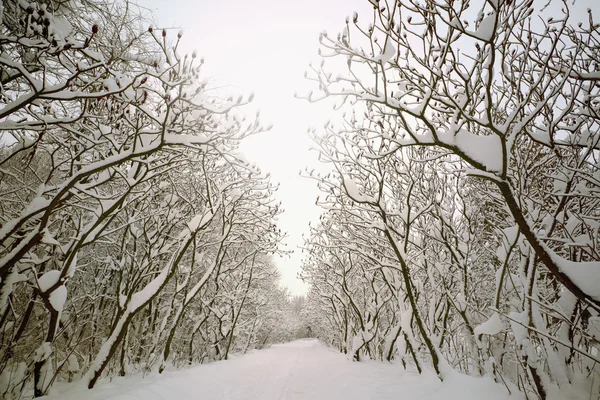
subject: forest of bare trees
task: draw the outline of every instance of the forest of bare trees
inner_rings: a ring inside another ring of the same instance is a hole
[[[490,377],[509,391],[541,399],[579,390],[591,397],[600,376],[600,24],[570,1],[369,0],[373,14],[349,16],[339,35],[320,34],[320,64],[311,66],[306,77],[316,90],[305,96],[311,103],[333,98],[332,122],[308,131],[328,172],[305,172],[319,189],[320,221],[312,221],[303,249],[302,279],[310,285],[306,296],[293,296],[280,286],[275,257],[287,254],[277,220],[284,208],[276,196],[278,185],[240,152],[240,141],[271,129],[247,111],[253,95],[221,96],[203,71],[203,60],[197,53],[181,54],[182,32],[153,27],[137,6],[126,1],[3,1],[1,9],[0,54],[0,398],[15,399],[48,395],[57,382],[78,382],[91,390],[101,378],[163,371],[213,361],[298,338],[314,336],[358,362],[365,359],[395,362],[418,374],[431,368],[442,382],[452,373]]]

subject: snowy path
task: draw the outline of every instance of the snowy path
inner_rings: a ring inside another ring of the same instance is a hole
[[[238,358],[172,372],[162,376],[148,376],[143,379],[139,377],[117,379],[91,391],[66,392],[49,398],[65,400],[86,399],[137,400],[190,399],[209,400],[215,399],[282,400],[304,399],[317,400],[354,399],[461,400],[479,399],[492,400],[504,400],[509,398],[503,388],[493,384],[490,380],[465,377],[457,374],[449,377],[442,386],[434,376],[422,376],[404,371],[401,366],[375,362],[350,362],[342,355],[314,340],[299,340],[260,351],[256,351]]]

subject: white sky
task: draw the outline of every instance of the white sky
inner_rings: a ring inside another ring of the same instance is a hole
[[[225,90],[237,93],[255,93],[254,105],[260,109],[262,122],[266,125],[270,122],[275,125],[271,131],[251,138],[242,147],[249,159],[255,162],[265,172],[270,172],[274,181],[281,184],[276,196],[282,202],[285,211],[279,218],[279,228],[287,233],[287,249],[296,251],[289,257],[275,259],[282,274],[282,284],[290,289],[293,294],[302,294],[307,289],[297,277],[302,259],[301,251],[297,247],[303,245],[302,234],[308,234],[308,221],[317,221],[321,211],[314,204],[318,193],[315,183],[299,176],[299,171],[306,167],[319,169],[316,151],[309,151],[311,142],[306,133],[308,126],[321,127],[332,115],[331,103],[312,103],[294,98],[294,92],[304,93],[317,88],[303,77],[310,60],[318,61],[318,33],[325,29],[333,36],[345,27],[345,17],[356,11],[365,15],[372,12],[372,6],[365,0],[346,1],[338,0],[267,1],[263,0],[201,1],[185,0],[140,0],[139,4],[152,12],[159,27],[173,28],[168,35],[174,38],[180,27],[183,31],[182,54],[197,49],[198,55],[204,57],[204,77],[212,77],[216,86],[228,86]]]

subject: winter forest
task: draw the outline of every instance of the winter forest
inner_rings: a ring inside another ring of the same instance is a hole
[[[327,122],[316,127],[301,126],[315,156],[315,164],[302,166],[301,179],[312,184],[319,217],[300,219],[307,233],[299,245],[286,245],[287,227],[279,222],[293,210],[277,195],[282,185],[243,149],[244,143],[275,129],[258,111],[254,94],[222,86],[208,75],[201,48],[187,53],[185,32],[159,25],[143,5],[125,0],[2,0],[0,8],[0,399],[17,400],[78,391],[75,399],[93,395],[105,385],[144,376],[143,385],[208,364],[229,366],[269,354],[312,352],[305,360],[340,356],[339,368],[361,368],[376,377],[391,373],[439,386],[439,399],[468,398],[444,393],[451,381],[482,382],[500,393],[496,399],[600,399],[600,7],[582,0],[362,0],[335,6],[337,32],[317,31],[307,39],[319,61],[305,63],[304,86],[298,88],[294,102],[327,109]],[[302,257],[299,277],[308,289],[298,294],[280,282],[290,254]],[[403,387],[386,397],[374,380],[365,398],[397,398]],[[289,398],[280,394],[230,398]],[[331,386],[328,399],[344,398]],[[303,388],[295,398],[322,398],[307,395]],[[471,398],[488,398],[484,388]]]

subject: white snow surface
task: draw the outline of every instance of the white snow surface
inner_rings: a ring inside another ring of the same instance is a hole
[[[494,34],[494,30],[496,19],[496,15],[497,14],[493,13],[482,20],[480,25],[477,31],[473,33],[476,37],[484,41],[489,42]]]
[[[67,370],[70,372],[77,372],[80,370],[80,366],[77,358],[75,354],[72,354],[68,357],[67,362]]]
[[[53,236],[46,227],[43,231],[44,234],[41,241],[42,241],[42,243],[50,245],[55,245],[60,246],[60,244]]]
[[[374,203],[375,199],[370,196],[361,194],[356,182],[352,179],[344,175],[343,179],[346,190],[351,199],[358,202],[370,202]]]
[[[486,136],[474,134],[464,129],[457,129],[454,125],[446,132],[440,132],[438,135],[439,139],[444,143],[455,146],[467,156],[480,163],[489,171],[501,171],[503,166],[502,145],[500,138],[496,135],[490,135]]]
[[[381,61],[383,65],[384,64],[388,62],[395,56],[396,52],[396,50],[392,40],[388,39],[386,42],[385,47],[383,53],[378,56],[377,56],[373,59],[378,62]]]
[[[351,362],[345,356],[315,340],[305,339],[275,346],[228,360],[194,367],[178,371],[167,371],[163,375],[153,374],[144,377],[138,376],[113,379],[110,383],[106,380],[90,391],[74,385],[45,399],[73,400],[77,399],[96,400],[125,400],[202,399],[206,400],[221,399],[235,400],[240,399],[254,400],[289,399],[331,400],[336,399],[352,400],[379,399],[444,400],[506,400],[523,399],[518,396],[509,396],[505,389],[488,378],[475,378],[451,372],[442,384],[433,373],[418,374],[414,372],[405,371],[399,363],[393,364],[373,361]]]
[[[478,336],[482,334],[495,335],[503,330],[503,325],[501,320],[498,314],[494,313],[489,319],[480,325],[475,328],[474,331],[475,336]]]
[[[585,293],[595,300],[600,301],[600,262],[576,262],[564,259],[546,246],[546,249],[562,272],[566,275]]]
[[[203,226],[207,224],[209,220],[213,217],[213,215],[210,211],[205,214],[201,214],[197,215],[190,220],[188,224],[188,226],[189,230],[193,232],[197,230],[198,228]]]
[[[44,292],[57,283],[60,278],[60,271],[58,270],[50,270],[45,273],[38,279],[38,283],[40,291]]]
[[[49,297],[49,301],[54,309],[59,312],[62,312],[65,303],[67,298],[67,293],[68,295],[67,289],[65,285],[61,285],[51,293]]]

